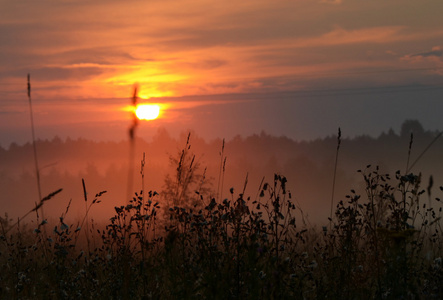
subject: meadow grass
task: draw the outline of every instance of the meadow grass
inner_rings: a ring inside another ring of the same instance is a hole
[[[169,200],[153,191],[140,191],[126,204],[115,208],[115,213],[104,226],[91,221],[90,207],[99,204],[104,191],[97,193],[92,200],[87,198],[84,184],[85,217],[74,225],[65,223],[69,205],[54,225],[43,221],[15,224],[5,216],[0,219],[0,298],[6,299],[284,299],[442,299],[443,287],[441,208],[435,209],[438,198],[432,197],[432,184],[422,190],[421,175],[396,173],[393,177],[369,166],[361,172],[366,187],[364,196],[353,191],[337,204],[334,215],[327,227],[307,227],[300,219],[300,211],[295,205],[284,176],[276,174],[272,182],[263,182],[256,197],[247,197],[244,187],[238,194],[232,187],[226,199],[217,199],[200,190],[196,194],[192,184],[201,185],[188,141],[177,161],[177,173],[169,181]],[[57,195],[53,192],[47,200]],[[31,211],[37,213],[39,206]]]

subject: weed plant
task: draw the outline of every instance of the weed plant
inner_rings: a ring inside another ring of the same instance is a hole
[[[106,226],[99,226],[91,220],[91,207],[99,204],[104,192],[98,193],[92,201],[87,199],[85,182],[85,218],[74,225],[65,223],[69,205],[56,224],[49,224],[46,220],[25,224],[14,224],[6,215],[0,219],[0,298],[5,299],[348,299],[443,299],[443,286],[441,206],[438,206],[439,198],[432,197],[433,181],[423,190],[421,175],[396,173],[393,177],[369,166],[360,172],[365,183],[365,194],[360,195],[353,191],[336,205],[335,214],[326,228],[307,227],[299,218],[300,210],[295,206],[284,176],[276,174],[272,182],[262,182],[255,199],[245,195],[245,188],[238,193],[232,187],[227,198],[220,199],[198,189],[204,177],[198,177],[188,141],[178,158],[176,178],[168,181],[169,192],[163,196],[154,191],[146,192],[142,189],[126,204],[115,208],[115,214]],[[197,193],[189,193],[190,182],[196,183]]]

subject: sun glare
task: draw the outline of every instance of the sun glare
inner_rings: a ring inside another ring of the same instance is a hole
[[[135,112],[138,119],[143,120],[153,120],[157,118],[159,116],[160,112],[160,106],[156,104],[141,104],[139,105],[138,105]]]

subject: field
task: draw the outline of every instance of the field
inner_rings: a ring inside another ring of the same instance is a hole
[[[36,204],[25,221],[14,222],[6,215],[1,218],[0,253],[0,295],[2,299],[323,299],[443,299],[443,280],[442,251],[443,243],[440,199],[433,196],[433,181],[423,188],[421,176],[410,173],[382,174],[377,166],[359,171],[365,183],[365,193],[358,195],[354,190],[334,207],[332,217],[322,226],[313,226],[306,222],[302,210],[291,197],[286,177],[276,174],[272,182],[261,182],[256,195],[245,195],[245,189],[238,191],[231,188],[228,197],[221,199],[218,192],[212,198],[203,184],[204,176],[199,175],[188,143],[175,160],[177,171],[166,179],[166,191],[163,196],[154,191],[141,190],[125,205],[115,207],[115,213],[106,224],[95,223],[91,208],[99,208],[105,191],[99,192],[91,200],[83,180],[85,210],[83,218],[71,224],[64,223],[69,213],[70,203],[56,223],[48,223],[41,214],[45,204],[57,197],[59,190],[53,192]],[[224,164],[221,151],[219,187],[223,185]],[[143,161],[140,174],[144,177]]]

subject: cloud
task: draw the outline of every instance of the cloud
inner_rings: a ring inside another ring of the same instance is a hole
[[[216,59],[205,59],[200,61],[194,62],[185,63],[182,65],[189,67],[193,69],[208,70],[216,69],[225,65],[228,63],[226,60]]]
[[[335,5],[342,4],[343,1],[341,0],[320,0],[320,3],[333,4]]]
[[[86,81],[99,75],[104,73],[103,69],[100,65],[92,64],[78,64],[76,65],[71,65],[55,66],[57,65],[40,66],[18,69],[11,71],[4,72],[0,72],[0,77],[9,77],[24,78],[25,75],[29,73],[31,74],[34,80],[43,81]]]
[[[327,33],[320,36],[299,40],[294,42],[294,46],[303,47],[327,46],[362,43],[388,43],[393,41],[399,39],[400,33],[404,26],[384,26],[382,27],[376,27],[347,30],[339,27]]]
[[[411,64],[417,65],[424,69],[429,74],[434,76],[439,77],[443,76],[443,51],[441,46],[434,46],[430,51],[426,51],[417,53],[408,54],[401,57],[399,61],[405,61]],[[437,84],[442,84],[438,79],[433,78],[432,81]],[[432,79],[427,79],[430,81]]]
[[[443,64],[443,51],[441,47],[439,46],[435,46],[429,51],[428,51],[417,53],[404,55],[401,59],[401,60],[413,62],[415,63],[424,62],[440,63],[440,65]]]
[[[443,56],[443,51],[440,46],[436,46],[432,48],[431,51],[415,54],[411,55],[411,57],[439,57],[439,58]]]
[[[439,38],[443,36],[441,28],[425,26],[418,28],[405,21],[404,16],[413,9],[408,7],[401,11],[395,11],[395,20],[377,16],[381,8],[370,1],[319,0],[315,1],[289,1],[245,0],[237,3],[209,0],[159,1],[104,2],[74,1],[15,4],[6,0],[0,0],[4,8],[0,13],[0,77],[4,80],[8,75],[22,78],[30,71],[36,80],[47,81],[44,86],[63,86],[62,80],[73,86],[84,85],[76,93],[83,92],[85,97],[96,95],[98,90],[108,97],[122,97],[130,93],[130,87],[137,81],[148,95],[183,95],[195,93],[247,92],[256,89],[276,90],[300,86],[299,82],[333,76],[337,72],[360,68],[378,67],[394,57],[376,57],[368,64],[368,53],[385,52],[388,48],[395,53],[406,53],[401,47],[409,47],[405,42]],[[437,58],[439,49],[416,54],[413,58]],[[392,13],[399,0],[383,5],[383,15]],[[65,89],[59,93],[68,92],[70,97],[75,88]]]

